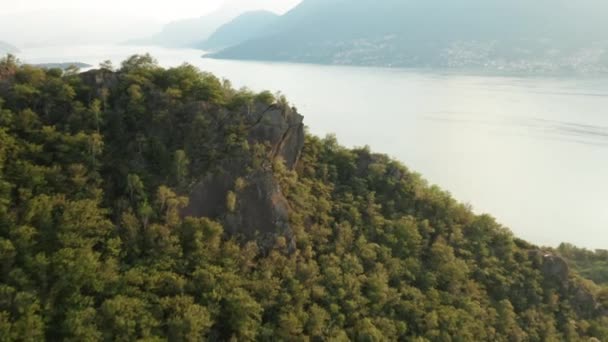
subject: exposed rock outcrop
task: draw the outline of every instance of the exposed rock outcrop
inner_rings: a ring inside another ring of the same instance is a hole
[[[558,256],[547,253],[543,254],[543,261],[542,265],[541,270],[546,277],[550,279],[555,280],[561,287],[566,288],[568,287],[568,282],[570,274],[569,266],[566,261],[562,258]]]
[[[237,200],[234,210],[227,213],[226,218],[226,224],[231,233],[244,233],[240,230],[245,229],[245,234],[250,234],[256,231],[263,234],[271,234],[283,232],[289,228],[288,224],[289,216],[289,205],[281,190],[279,185],[272,175],[267,172],[254,174],[247,181],[248,184],[242,189],[236,192]]]
[[[601,311],[603,311],[600,304],[590,290],[579,283],[575,283],[571,288],[571,302],[573,307],[580,316],[589,318],[595,316],[596,314],[607,315],[608,313]]]
[[[278,106],[271,106],[265,109],[262,105],[258,105],[252,113],[248,115],[248,121],[253,124],[249,130],[248,138],[250,143],[269,143],[272,148],[270,156],[271,160],[278,157],[283,158],[288,169],[293,169],[299,158],[304,142],[304,134],[303,117],[291,108],[282,108]]]
[[[540,270],[547,282],[547,285],[558,290],[561,295],[571,298],[571,304],[578,314],[582,317],[592,317],[598,315],[608,315],[590,289],[580,282],[575,280],[575,276],[571,271],[567,261],[563,258],[550,252],[538,250],[531,250],[529,254],[535,265]]]
[[[254,172],[247,172],[250,161],[243,159],[232,159],[223,161],[219,172],[208,175],[191,190],[189,206],[183,210],[183,216],[209,217],[222,220],[227,233],[252,237],[258,235],[271,236],[283,233],[289,234],[289,205],[270,166],[276,158],[282,159],[288,169],[293,169],[297,163],[304,143],[304,134],[303,117],[293,109],[276,105],[266,106],[260,104],[246,110],[242,117],[247,130],[248,143],[251,147],[257,144],[265,145],[269,153],[264,159],[265,166],[258,167]]]
[[[107,70],[100,69],[96,69],[81,73],[80,76],[84,84],[86,84],[91,90],[91,97],[104,98],[108,95],[106,93],[109,89],[113,89],[119,81],[119,77],[118,74]]]

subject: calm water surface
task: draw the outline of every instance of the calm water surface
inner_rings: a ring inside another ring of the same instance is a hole
[[[480,76],[399,70],[230,61],[201,59],[201,51],[121,46],[80,46],[24,50],[18,57],[30,63],[79,61],[95,65],[109,58],[117,65],[128,56],[135,53],[151,52],[163,66],[174,66],[187,62],[231,80],[235,86],[283,92],[305,117],[305,121],[312,133],[319,135],[335,133],[342,144],[350,146],[369,145],[373,150],[393,156],[434,183],[451,192],[457,199],[471,204],[478,213],[489,212],[517,235],[538,244],[555,245],[565,241],[589,248],[608,248],[608,79],[530,78]]]

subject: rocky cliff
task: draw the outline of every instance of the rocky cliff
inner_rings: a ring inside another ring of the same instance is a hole
[[[575,274],[570,268],[567,261],[561,257],[550,252],[538,250],[533,250],[528,253],[534,262],[534,267],[540,270],[546,283],[545,285],[549,287],[558,289],[561,296],[572,298],[571,302],[574,310],[582,317],[592,317],[597,315],[608,316],[608,311],[601,304],[596,297],[588,287],[578,279],[576,279]]]
[[[289,171],[295,168],[304,144],[305,133],[302,115],[288,105],[257,100],[229,108],[213,104],[207,101],[190,101],[173,109],[176,116],[189,117],[189,122],[194,122],[193,118],[202,117],[205,123],[202,128],[188,127],[180,135],[197,134],[203,137],[207,145],[192,147],[196,152],[205,155],[206,161],[204,166],[192,168],[188,185],[182,188],[182,195],[189,197],[189,204],[181,212],[182,217],[205,217],[220,221],[228,234],[250,238],[257,237],[261,242],[265,237],[274,237],[278,233],[289,233],[289,205],[273,172],[272,164],[280,160]],[[81,79],[90,91],[88,97],[103,98],[109,94],[109,101],[112,101],[111,89],[119,88],[124,75],[106,70],[92,70],[81,74]],[[246,144],[245,150],[231,151],[229,140],[234,136],[245,137],[245,141],[233,144]],[[210,150],[221,151],[218,158],[206,156]],[[153,134],[158,135],[166,134],[163,127],[158,127]],[[158,106],[164,105],[159,98],[150,101],[159,101]]]
[[[195,186],[189,196],[189,206],[183,210],[183,216],[206,217],[221,219],[228,233],[252,237],[257,234],[268,235],[288,231],[289,205],[273,173],[271,163],[279,157],[288,169],[294,169],[304,143],[304,134],[303,117],[293,109],[276,105],[266,106],[259,104],[238,115],[245,118],[248,144],[252,146],[264,146],[268,154],[261,157],[261,165],[251,172],[251,160],[238,158],[225,159],[218,168],[222,171],[208,174]]]

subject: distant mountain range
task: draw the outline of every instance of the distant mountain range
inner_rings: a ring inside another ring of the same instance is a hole
[[[608,21],[603,19],[608,10],[608,2],[597,0],[537,0],[533,1],[517,0],[464,0],[454,1],[432,0],[305,0],[296,7],[267,25],[248,39],[244,34],[234,41],[234,45],[211,55],[215,58],[301,62],[313,63],[399,67],[414,67],[474,69],[515,72],[580,72],[587,73],[608,72]]]
[[[223,7],[207,15],[201,17],[175,21],[165,25],[161,32],[149,37],[131,40],[126,43],[130,44],[155,45],[170,47],[193,47],[198,45],[205,40],[219,27],[237,17],[242,12],[233,7]]]
[[[270,25],[274,23],[280,16],[272,12],[266,11],[252,11],[243,14],[226,24],[217,29],[208,39],[198,46],[205,50],[215,50],[233,46],[241,43],[245,41],[263,36]]]
[[[93,67],[93,65],[88,64],[80,62],[60,62],[56,63],[46,63],[32,64],[32,67],[33,66],[44,69],[54,69],[56,68],[65,70],[74,67],[80,69],[84,69]]]
[[[0,55],[3,55],[9,53],[15,53],[20,51],[14,46],[2,41],[0,41]]]
[[[283,13],[298,4],[301,0],[283,0],[279,2],[275,0],[224,0],[222,5],[219,9],[200,17],[175,21],[165,25],[161,32],[151,36],[139,39],[129,40],[127,44],[150,45],[155,45],[169,47],[203,47],[210,36],[223,25],[230,24],[232,20],[244,14],[246,14],[235,23],[239,27],[247,28],[248,32],[237,32],[220,30],[216,33],[220,36],[213,39],[210,43],[214,48],[221,47],[216,45],[226,42],[236,44],[252,37],[251,33],[262,27],[258,23],[263,22],[267,19],[277,15],[270,12],[261,11],[261,9],[271,9],[279,13]]]

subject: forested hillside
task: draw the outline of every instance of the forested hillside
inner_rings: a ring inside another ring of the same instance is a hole
[[[233,89],[229,83],[188,65],[167,69],[160,68],[150,56],[132,56],[116,70],[108,63],[86,73],[23,66],[11,57],[0,60],[0,341],[194,341],[205,340],[322,341],[573,341],[608,340],[608,290],[572,272],[562,257],[518,239],[488,215],[479,216],[398,162],[364,148],[342,148],[333,137],[319,138],[305,132],[300,114],[281,96]]]

